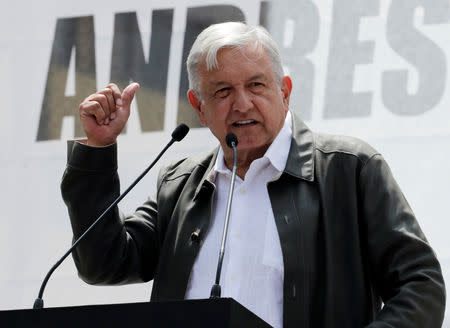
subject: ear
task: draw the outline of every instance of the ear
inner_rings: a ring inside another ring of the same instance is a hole
[[[187,94],[189,102],[193,108],[194,108],[200,121],[203,126],[206,126],[206,120],[205,116],[203,112],[202,103],[200,98],[196,91],[192,90],[189,90]]]
[[[283,95],[283,99],[286,104],[289,105],[290,93],[291,95],[292,87],[292,82],[290,77],[289,76],[285,76],[282,78],[281,85],[281,91]]]

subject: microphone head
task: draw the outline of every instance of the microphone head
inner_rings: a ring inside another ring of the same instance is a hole
[[[226,144],[227,144],[229,148],[233,148],[233,142],[235,147],[238,145],[238,140],[236,135],[232,133],[228,133],[226,137]]]
[[[173,139],[178,142],[182,140],[187,134],[189,131],[189,127],[185,124],[182,123],[176,127],[172,133],[172,139]]]

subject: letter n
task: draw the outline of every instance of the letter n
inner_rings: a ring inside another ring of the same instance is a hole
[[[136,96],[141,128],[143,132],[158,131],[163,130],[166,99],[166,93],[170,47],[172,31],[173,9],[154,10],[152,15],[151,38],[148,63],[145,58],[142,41],[136,13],[134,12],[120,13],[115,15],[114,36],[111,69],[111,82],[116,82],[122,91],[132,80],[140,83],[140,90]]]
[[[207,6],[188,8],[185,35],[183,48],[182,65],[180,81],[178,113],[177,123],[185,123],[191,127],[200,127],[201,125],[195,113],[194,109],[191,108],[187,100],[188,82],[186,62],[190,49],[199,33],[209,25],[229,21],[245,21],[245,17],[242,11],[237,7],[229,5],[210,5],[212,6]]]

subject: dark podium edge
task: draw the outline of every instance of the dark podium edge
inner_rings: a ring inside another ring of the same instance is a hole
[[[219,299],[207,299],[176,301],[171,301],[94,305],[46,308],[38,310],[29,309],[0,311],[0,327],[47,327],[61,327],[65,328],[80,327],[129,327],[133,328],[146,327],[170,327],[197,328],[206,327],[210,328],[247,327],[265,328],[270,326],[232,298],[221,298]]]

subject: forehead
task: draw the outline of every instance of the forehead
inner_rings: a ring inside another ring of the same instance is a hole
[[[236,48],[223,48],[218,51],[217,56],[218,66],[209,70],[208,70],[204,59],[199,66],[199,71],[202,81],[202,86],[205,83],[209,84],[218,80],[222,80],[225,82],[230,82],[248,79],[253,76],[262,76],[268,78],[273,78],[274,76],[273,70],[270,59],[263,47],[248,46],[242,49]]]

